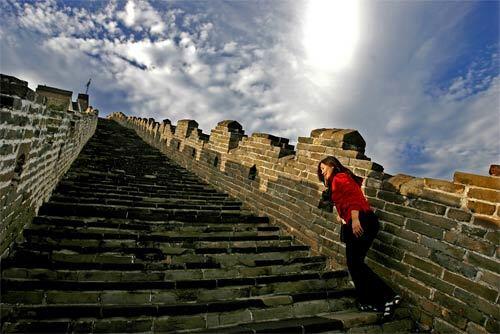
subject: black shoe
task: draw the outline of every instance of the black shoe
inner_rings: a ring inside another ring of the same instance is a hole
[[[401,302],[401,296],[399,295],[395,295],[391,300],[387,301],[384,305],[383,318],[386,319],[390,318],[393,316],[394,312],[397,307]]]

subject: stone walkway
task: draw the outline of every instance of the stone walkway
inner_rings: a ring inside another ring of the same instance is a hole
[[[361,313],[356,310],[352,287],[346,271],[330,271],[325,269],[325,258],[311,255],[308,247],[298,243],[264,218],[241,209],[241,203],[199,181],[194,175],[172,163],[157,150],[144,143],[135,133],[111,121],[100,119],[96,133],[85,147],[48,202],[41,209],[31,225],[24,230],[24,240],[1,265],[1,303],[2,333],[48,332],[53,333],[160,333],[183,332],[238,333],[311,333],[315,332],[354,333],[409,332],[411,322],[405,309],[400,309],[391,322],[381,323],[378,313]]]

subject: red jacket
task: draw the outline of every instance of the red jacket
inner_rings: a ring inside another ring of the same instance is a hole
[[[360,187],[348,174],[342,172],[337,174],[332,178],[331,187],[331,197],[341,218],[347,223],[349,223],[351,219],[351,210],[366,211],[370,211],[371,208]]]

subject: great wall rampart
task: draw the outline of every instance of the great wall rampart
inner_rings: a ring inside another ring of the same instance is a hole
[[[334,214],[316,208],[323,186],[317,181],[316,168],[318,161],[326,155],[335,155],[357,174],[365,178],[363,190],[382,221],[382,228],[368,256],[368,264],[408,300],[413,318],[424,327],[439,333],[499,333],[500,309],[499,305],[500,259],[499,245],[500,207],[500,177],[475,175],[456,171],[453,181],[419,178],[400,174],[393,176],[384,173],[382,166],[364,156],[365,142],[357,131],[341,129],[319,129],[311,131],[311,137],[300,137],[296,149],[286,139],[260,133],[247,136],[237,121],[222,121],[208,135],[203,134],[194,120],[180,120],[175,127],[167,119],[160,124],[153,119],[128,117],[121,113],[113,113],[109,118],[135,131],[144,141],[157,148],[172,160],[220,190],[242,201],[246,207],[259,214],[268,216],[272,223],[283,227],[299,241],[311,247],[317,253],[329,256],[331,268],[344,267],[344,247],[338,236],[340,226]],[[8,254],[10,247],[44,202],[96,129],[97,112],[83,113],[89,98],[82,95],[73,103],[65,91],[52,90],[42,87],[37,94],[27,87],[27,83],[11,77],[2,76],[0,94],[0,227],[1,253]]]
[[[368,264],[412,303],[412,317],[426,328],[432,328],[438,332],[494,333],[499,331],[500,310],[499,306],[500,274],[499,247],[500,177],[456,172],[453,181],[414,177],[400,174],[394,176],[384,173],[382,166],[364,156],[365,142],[357,131],[342,129],[314,129],[309,137],[299,137],[296,152],[287,139],[261,133],[246,136],[240,123],[228,120],[220,122],[211,132],[210,136],[203,134],[195,120],[180,120],[175,127],[168,119],[160,123],[151,118],[128,117],[121,113],[114,113],[107,117],[133,130],[149,144],[159,149],[171,159],[217,188],[240,200],[250,209],[259,214],[267,215],[273,223],[283,227],[292,235],[318,253],[330,257],[332,268],[345,262],[343,244],[339,242],[340,225],[336,221],[336,213],[326,213],[316,207],[323,187],[317,180],[316,171],[318,161],[327,155],[334,155],[357,174],[365,178],[363,190],[382,221],[382,228],[368,256]]]
[[[25,225],[29,224],[39,208],[50,196],[57,183],[68,169],[88,140],[94,133],[98,118],[96,112],[84,113],[88,106],[88,96],[80,94],[77,102],[71,102],[71,92],[42,86],[35,92],[28,87],[28,83],[3,74],[0,78],[0,206],[0,254],[7,255],[11,244],[19,235]]]

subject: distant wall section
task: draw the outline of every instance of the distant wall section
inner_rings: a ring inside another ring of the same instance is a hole
[[[36,93],[28,88],[28,83],[10,76],[0,75],[0,254],[6,254],[15,239],[20,236],[23,226],[30,222],[43,202],[49,198],[58,181],[76,158],[87,141],[95,131],[98,116],[96,112],[84,113],[67,110],[72,106],[71,97],[65,90],[63,96],[57,96],[57,91],[51,91],[52,101],[70,101],[63,108],[61,103],[55,110],[49,107],[45,95]]]

